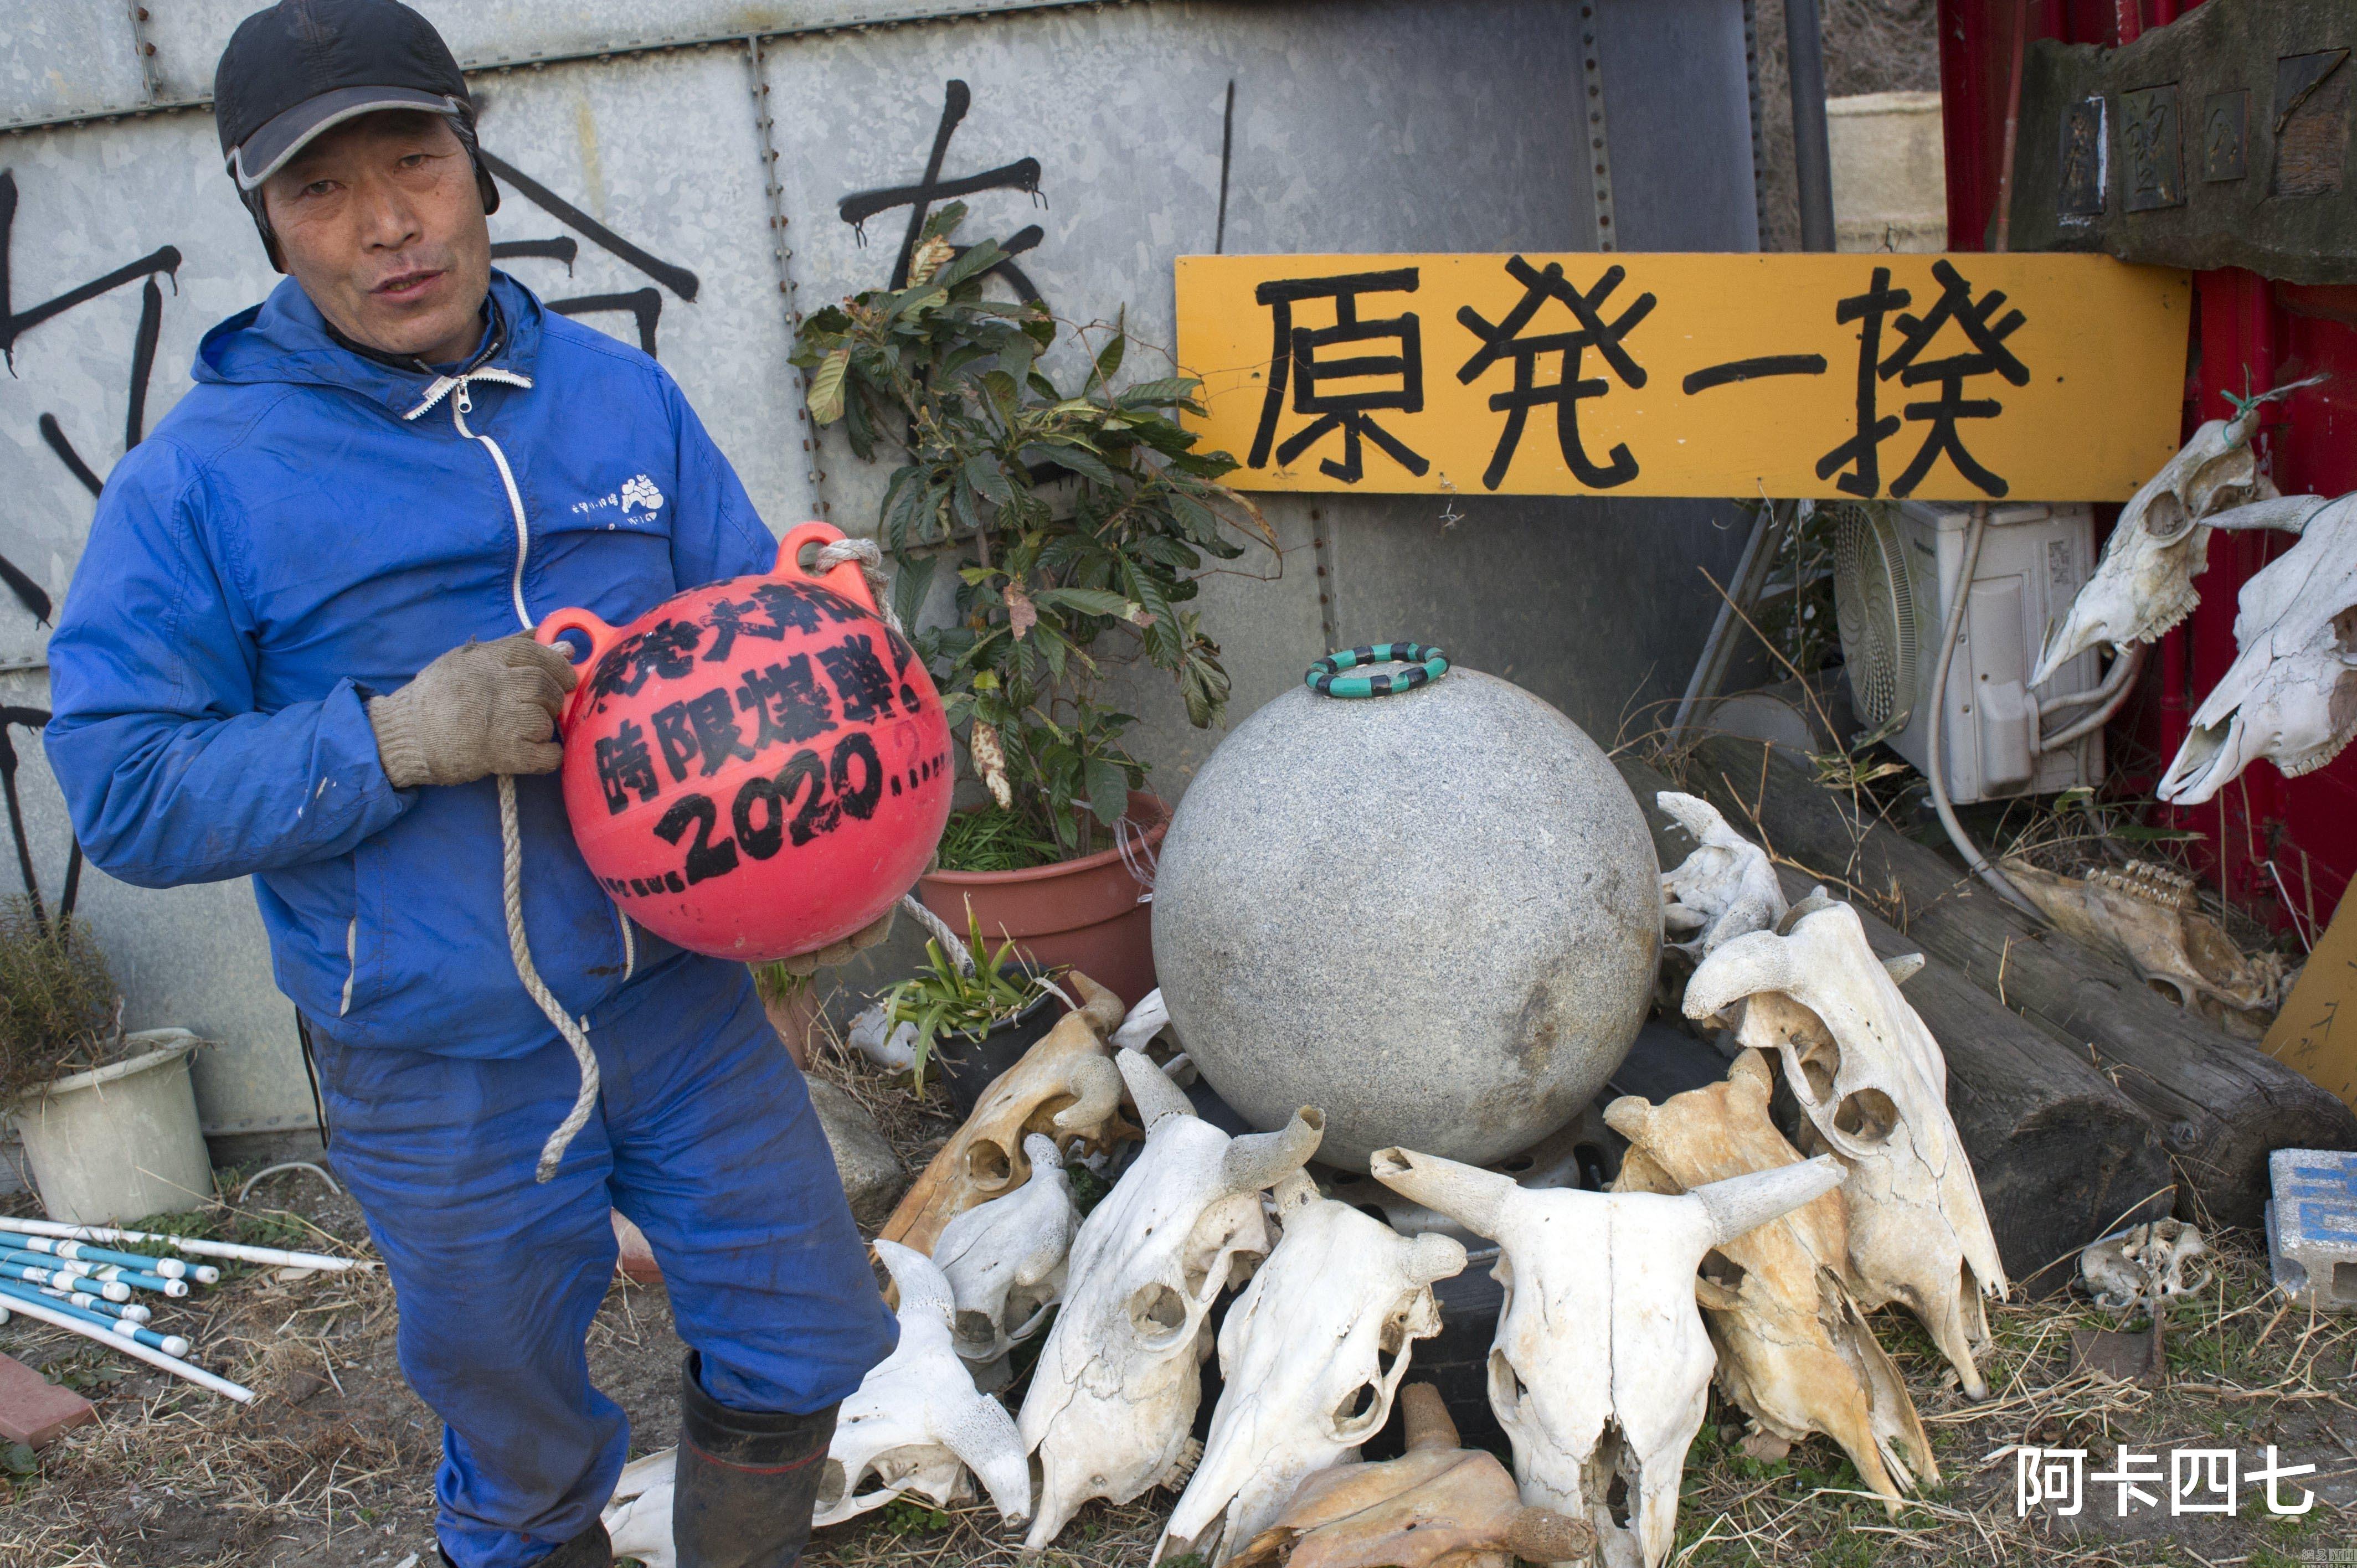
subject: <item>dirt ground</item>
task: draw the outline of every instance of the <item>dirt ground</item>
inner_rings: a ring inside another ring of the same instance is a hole
[[[2296,1314],[2272,1288],[2254,1237],[2219,1235],[2213,1282],[2176,1309],[2168,1343],[2172,1385],[2156,1393],[2072,1371],[2070,1331],[2108,1320],[2072,1297],[1996,1307],[1987,1403],[1967,1405],[1923,1336],[1894,1311],[1875,1318],[1925,1418],[1943,1475],[1917,1502],[1889,1516],[1833,1445],[1818,1439],[1771,1463],[1744,1455],[1738,1416],[1717,1400],[1687,1464],[1674,1565],[2022,1564],[2272,1565],[2332,1561],[2323,1549],[2357,1547],[2357,1321]],[[72,1337],[18,1319],[0,1328],[0,1348],[94,1398],[102,1418],[41,1455],[0,1451],[0,1568],[433,1568],[432,1481],[439,1426],[402,1380],[393,1357],[397,1306],[381,1273],[358,1272],[282,1281],[267,1271],[236,1269],[218,1285],[157,1310],[156,1326],[197,1341],[197,1360],[253,1387],[261,1397],[243,1410]],[[2271,1517],[2261,1488],[2244,1488],[2237,1517],[2169,1517],[2167,1481],[2147,1486],[2162,1504],[2117,1517],[2117,1487],[2088,1480],[2077,1517],[2017,1513],[2015,1445],[2087,1449],[2086,1477],[2115,1469],[2117,1448],[2158,1454],[2166,1477],[2170,1447],[2234,1448],[2245,1474],[2275,1445],[2281,1463],[2318,1467],[2285,1486],[2284,1501],[2316,1493],[2306,1516]],[[616,1282],[588,1343],[594,1378],[631,1416],[634,1454],[671,1444],[679,1353],[663,1291]],[[807,1560],[816,1568],[1016,1567],[1017,1536],[983,1509],[948,1512],[899,1504],[820,1534]],[[243,1207],[221,1206],[183,1221],[228,1239],[368,1254],[357,1211],[305,1172],[271,1176]],[[1129,1509],[1089,1508],[1041,1567],[1143,1568],[1172,1498],[1154,1492]],[[887,1133],[913,1162],[939,1143],[950,1120],[874,1075],[833,1058],[820,1069],[873,1106]]]

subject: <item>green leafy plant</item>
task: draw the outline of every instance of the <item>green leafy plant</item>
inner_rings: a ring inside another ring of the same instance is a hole
[[[1048,977],[1031,971],[1020,961],[1011,938],[993,950],[987,947],[978,918],[969,910],[968,950],[974,962],[971,973],[961,968],[936,940],[928,940],[925,964],[914,976],[893,986],[881,999],[889,1031],[907,1022],[916,1025],[912,1071],[920,1087],[936,1039],[945,1033],[978,1039],[994,1027],[1017,1016],[1048,992]]]
[[[813,988],[813,975],[798,974],[790,971],[782,960],[751,966],[758,993],[765,1004],[777,1005],[808,994]]]
[[[119,1036],[113,1026],[118,995],[101,951],[86,929],[69,916],[51,914],[24,897],[0,903],[0,1104],[81,1066],[95,1065]]]
[[[883,542],[896,556],[895,609],[911,623],[943,558],[956,574],[954,622],[915,636],[952,723],[965,725],[973,768],[1014,827],[974,829],[989,857],[1032,856],[1031,865],[1092,853],[1123,815],[1146,770],[1124,745],[1135,719],[1099,700],[1107,664],[1116,653],[1169,672],[1196,726],[1220,721],[1231,682],[1191,602],[1203,561],[1242,554],[1242,533],[1275,542],[1256,507],[1218,481],[1238,466],[1226,453],[1201,451],[1176,415],[1200,412],[1195,379],[1176,375],[1115,385],[1130,344],[1124,325],[1076,331],[1088,368],[1076,392],[1059,387],[1042,364],[1060,326],[1038,303],[1005,304],[984,298],[983,276],[1006,255],[994,240],[962,250],[950,242],[965,211],[953,202],[930,220],[902,290],[870,290],[810,317],[793,359],[809,372],[808,405],[818,424],[840,424],[860,458],[895,446],[903,460],[890,477],[879,520]]]
[[[952,814],[936,848],[942,869],[959,872],[991,872],[1013,870],[1053,863],[1060,854],[1056,843],[1038,836],[1025,818],[1012,811],[985,808]]]

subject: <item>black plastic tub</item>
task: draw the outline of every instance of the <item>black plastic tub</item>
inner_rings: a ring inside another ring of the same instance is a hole
[[[960,1033],[936,1036],[928,1069],[937,1067],[960,1118],[969,1116],[986,1090],[1050,1029],[1064,1010],[1056,995],[1043,992],[1022,1012],[979,1036]]]

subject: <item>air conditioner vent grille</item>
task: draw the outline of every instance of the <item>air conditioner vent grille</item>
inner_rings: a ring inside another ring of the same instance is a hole
[[[1835,574],[1836,620],[1855,711],[1869,730],[1885,734],[1906,725],[1917,696],[1918,646],[1916,612],[1911,580],[1898,528],[1879,509],[1853,504],[1836,506]]]

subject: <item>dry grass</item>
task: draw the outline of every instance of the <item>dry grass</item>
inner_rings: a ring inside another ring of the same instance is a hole
[[[2357,1498],[2357,1403],[2351,1403],[2357,1321],[2296,1314],[2272,1288],[2255,1238],[2220,1235],[2213,1283],[2175,1310],[2169,1342],[2173,1384],[2161,1391],[2121,1386],[2071,1369],[2071,1331],[2117,1323],[2073,1297],[1999,1305],[1992,1313],[1995,1345],[1983,1362],[1995,1397],[1971,1407],[1911,1319],[1886,1311],[1874,1323],[1904,1371],[1933,1439],[1945,1482],[1892,1517],[1863,1491],[1846,1460],[1821,1439],[1772,1464],[1739,1453],[1740,1414],[1717,1402],[1689,1460],[1674,1564],[1682,1568],[1746,1565],[1990,1564],[2290,1564],[2298,1552],[2345,1539],[2344,1509]],[[0,1348],[99,1395],[102,1418],[48,1452],[0,1510],[0,1564],[9,1568],[393,1568],[413,1551],[430,1565],[431,1480],[439,1429],[401,1382],[390,1353],[396,1307],[381,1273],[321,1275],[290,1284],[252,1270],[158,1312],[159,1324],[197,1341],[196,1359],[252,1385],[262,1397],[246,1409],[142,1370],[103,1385],[98,1374],[126,1364],[105,1350],[19,1321],[0,1330]],[[2115,1447],[2236,1446],[2250,1464],[2273,1443],[2289,1462],[2318,1464],[2318,1508],[2304,1520],[2273,1520],[2252,1500],[2238,1520],[2139,1520],[2141,1533],[2118,1534],[2109,1487],[2093,1487],[2078,1524],[2014,1514],[2012,1446],[2087,1447],[2089,1473],[2111,1466]],[[1027,1568],[1014,1531],[984,1507],[941,1510],[899,1503],[817,1537],[806,1559],[815,1568]],[[678,1351],[662,1292],[617,1286],[591,1333],[592,1369],[633,1414],[640,1450],[668,1442],[668,1391]],[[938,1086],[919,1100],[871,1064],[830,1041],[814,1069],[866,1104],[913,1169],[953,1125]],[[1157,1491],[1131,1507],[1086,1509],[1039,1568],[1143,1568],[1174,1498]],[[307,1178],[272,1193],[306,1211],[218,1208],[199,1218],[216,1232],[269,1242],[365,1251],[350,1206],[314,1199]]]
[[[1876,1330],[1907,1376],[1944,1475],[1921,1498],[1889,1516],[1835,1448],[1817,1439],[1774,1465],[1749,1460],[1733,1449],[1731,1412],[1718,1408],[1689,1458],[1675,1564],[1695,1568],[1759,1563],[2039,1564],[2179,1563],[2289,1564],[2298,1551],[2345,1542],[2357,1472],[2357,1404],[2350,1402],[2357,1321],[2294,1311],[2272,1284],[2255,1237],[2233,1231],[2216,1238],[2215,1277],[2207,1291],[2179,1301],[2166,1336],[2172,1381],[2159,1391],[2121,1384],[2072,1367],[2073,1330],[2125,1326],[2125,1319],[2072,1297],[1998,1305],[1990,1312],[1994,1346],[1981,1361],[1993,1398],[1980,1406],[1963,1402],[1951,1374],[1912,1322],[1889,1311],[1875,1316]],[[2115,1486],[2087,1486],[2085,1511],[2075,1520],[2015,1512],[2015,1446],[2087,1449],[2086,1474],[2113,1469],[2118,1447],[2166,1454],[2170,1448],[2237,1448],[2249,1467],[2274,1444],[2287,1463],[2316,1463],[2318,1473],[2286,1485],[2287,1500],[2303,1486],[2319,1493],[2316,1508],[2301,1519],[2271,1517],[2259,1495],[2247,1492],[2238,1518],[2169,1518],[2165,1506],[2117,1519]]]
[[[322,1561],[365,1562],[375,1553],[377,1499],[420,1485],[439,1446],[425,1422],[348,1396],[346,1380],[382,1359],[394,1325],[393,1295],[381,1271],[358,1270],[285,1283],[269,1271],[233,1267],[218,1284],[178,1302],[156,1302],[156,1326],[192,1339],[192,1359],[254,1390],[257,1400],[243,1408],[61,1331],[17,1318],[4,1332],[6,1351],[98,1400],[101,1416],[42,1455],[38,1474],[19,1478],[0,1518],[0,1561],[16,1568],[77,1568],[155,1563],[231,1568],[267,1561],[288,1534],[312,1538],[334,1553]],[[293,1212],[220,1208],[191,1217],[207,1234],[354,1255],[349,1238]]]

